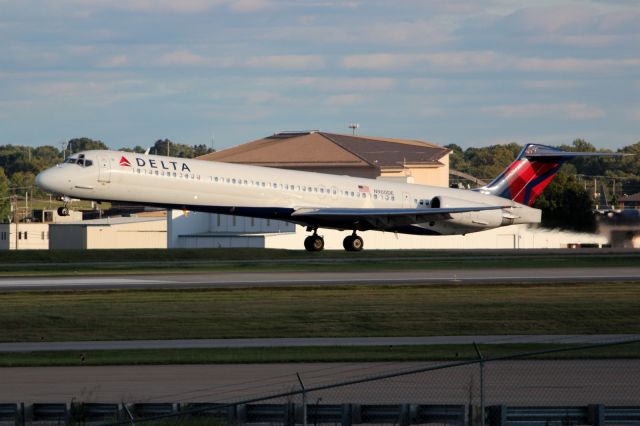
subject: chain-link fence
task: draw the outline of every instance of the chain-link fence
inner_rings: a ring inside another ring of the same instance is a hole
[[[209,387],[165,396],[173,402],[127,401],[122,404],[77,404],[66,409],[65,419],[82,423],[117,418],[122,420],[106,424],[138,424],[150,420],[184,424],[216,417],[225,424],[320,425],[392,424],[405,425],[416,424],[495,425],[608,424],[640,425],[640,359],[637,355],[639,340],[516,354],[485,358],[478,349],[475,359],[421,363],[356,363],[302,364],[297,374],[277,374],[278,366],[262,365],[264,369],[274,369],[271,377],[220,385],[214,383]],[[39,420],[35,403],[30,409],[30,419]],[[51,405],[42,408],[52,411]]]

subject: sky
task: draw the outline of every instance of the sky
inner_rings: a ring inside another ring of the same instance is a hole
[[[582,137],[599,148],[614,149],[640,141],[640,0],[557,0],[551,1],[463,0],[0,0],[0,144],[53,145],[78,136],[99,139],[112,148],[153,145],[154,140],[168,138],[178,143],[211,145],[218,150],[282,131],[317,129],[337,133],[350,133],[349,123],[359,123],[359,135],[419,139],[443,145],[454,143],[464,148],[512,142],[560,145]]]

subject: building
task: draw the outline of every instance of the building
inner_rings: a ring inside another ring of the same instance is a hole
[[[369,178],[374,179],[379,178],[439,186],[447,186],[449,171],[449,149],[423,141],[347,135],[315,131],[304,132],[283,132],[234,147],[202,156],[200,160],[215,161],[290,169]]]
[[[634,194],[625,196],[620,200],[621,208],[624,209],[640,209],[640,193],[636,193]]]
[[[157,248],[167,248],[167,219],[163,217],[118,217],[67,223],[54,223],[49,226],[50,242],[49,249],[114,249]]]
[[[0,223],[0,250],[45,250],[49,248],[50,235],[49,234],[49,225],[52,223],[62,223],[70,221],[78,221],[82,219],[82,213],[77,211],[71,211],[69,216],[59,216],[56,210],[34,210],[32,215],[33,221],[29,222]]]

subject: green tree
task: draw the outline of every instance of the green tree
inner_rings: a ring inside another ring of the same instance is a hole
[[[11,190],[19,194],[21,194],[26,191],[31,192],[35,184],[35,175],[30,172],[15,172],[10,178],[10,186]]]
[[[204,144],[191,146],[183,144],[176,143],[168,139],[158,139],[150,150],[150,154],[186,158],[192,158],[212,152],[214,151]]]
[[[563,167],[552,182],[535,202],[533,206],[542,210],[542,226],[549,228],[559,228],[585,232],[594,232],[596,228],[596,220],[594,212],[594,200],[574,174],[567,173]]]
[[[480,148],[468,148],[464,153],[465,160],[468,164],[468,170],[461,170],[481,179],[490,180],[496,177],[516,158],[522,147],[516,143],[511,143],[504,145],[496,145]]]
[[[465,159],[463,149],[459,145],[455,144],[450,144],[443,147],[450,149],[450,153],[449,160],[450,168],[455,170],[464,171],[468,170],[469,166]]]
[[[95,140],[85,137],[80,138],[75,138],[68,141],[67,150],[69,155],[79,152],[89,150],[107,150],[109,149],[106,144],[99,140]]]
[[[0,167],[0,222],[7,222],[11,211],[10,197],[9,190],[9,181],[2,167]]]
[[[120,151],[127,152],[140,153],[144,153],[146,150],[139,145],[137,145],[133,148],[123,147],[119,149]]]

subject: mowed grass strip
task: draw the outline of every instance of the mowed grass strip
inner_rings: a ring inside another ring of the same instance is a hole
[[[622,282],[605,284],[503,285],[453,285],[393,287],[363,286],[291,288],[179,290],[131,290],[64,292],[24,292],[0,294],[0,341],[48,341],[223,338],[413,336],[446,335],[531,334],[603,334],[640,333],[640,285]]]
[[[462,268],[524,268],[547,267],[603,267],[640,266],[640,252],[634,251],[599,250],[525,250],[521,251],[505,250],[448,251],[424,250],[372,250],[359,253],[348,253],[340,251],[326,251],[319,253],[308,253],[304,251],[252,249],[192,249],[142,250],[90,250],[86,251],[40,250],[0,252],[0,274],[5,276],[50,275],[128,274],[162,272],[231,271],[348,271],[373,270],[420,270]]]
[[[49,351],[25,353],[0,353],[0,367],[35,366],[129,365],[209,364],[280,363],[313,362],[391,362],[476,360],[478,355],[472,345],[415,345],[417,346],[309,347],[197,349],[122,350],[86,351]],[[563,349],[569,350],[521,358],[524,359],[640,359],[640,343],[634,343],[590,349],[575,350],[579,345],[526,344],[478,345],[485,358],[507,357],[527,353]]]

